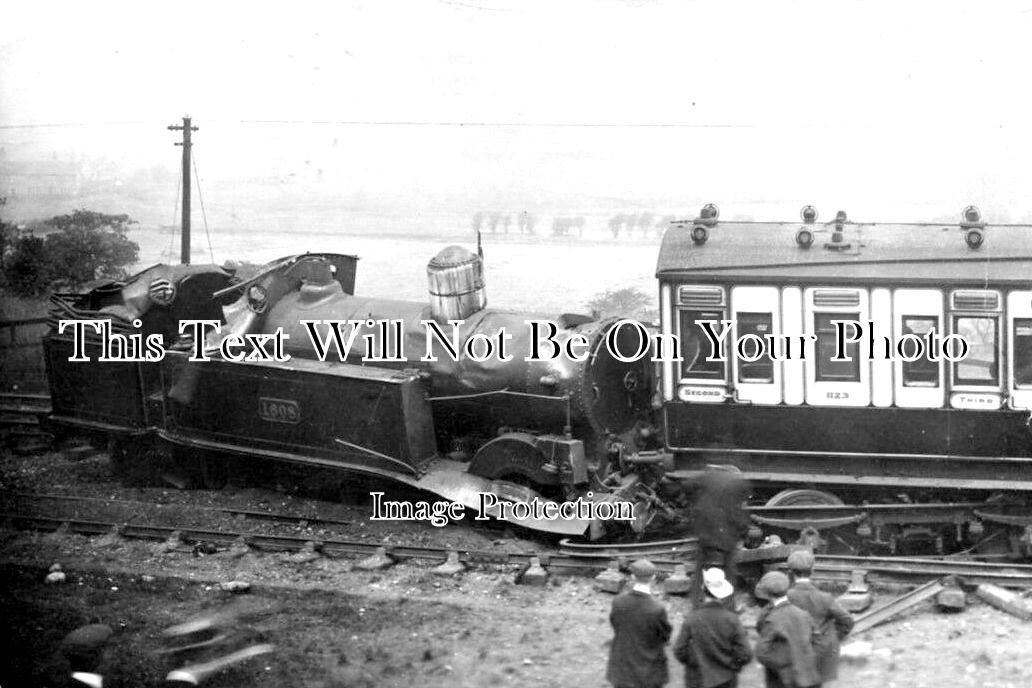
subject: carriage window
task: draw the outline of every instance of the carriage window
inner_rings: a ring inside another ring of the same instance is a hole
[[[860,381],[860,360],[858,342],[850,342],[846,344],[844,354],[849,360],[836,361],[832,359],[836,353],[837,328],[833,325],[833,321],[860,321],[859,313],[838,313],[814,312],[814,332],[817,336],[816,381],[847,381],[856,382]],[[846,328],[845,335],[849,334],[850,330]]]
[[[1014,382],[1016,387],[1023,388],[1032,388],[1032,318],[1014,318],[1013,354],[1014,358]]]
[[[738,378],[741,382],[762,383],[772,383],[774,379],[773,361],[762,348],[758,348],[759,357],[756,361],[750,362],[738,358]],[[741,338],[747,335],[754,335],[762,341],[766,341],[765,337],[772,334],[772,314],[766,313],[740,312],[737,316],[737,337]],[[756,341],[750,338],[751,342],[746,349],[746,353],[751,357],[757,353],[752,345]]]
[[[955,384],[966,385],[999,385],[998,335],[998,319],[993,316],[953,316],[954,333],[964,338],[970,348],[966,359],[953,363],[953,378]]]
[[[939,363],[929,357],[931,347],[925,347],[925,355],[913,361],[902,361],[902,383],[904,387],[934,387],[939,385]],[[930,332],[937,329],[939,322],[937,317],[917,316],[904,316],[902,318],[902,335],[914,335],[922,339]],[[912,342],[912,338],[908,338],[904,351],[910,356],[917,350],[916,343]]]
[[[724,311],[680,310],[680,342],[683,358],[681,378],[695,378],[721,380],[726,379],[725,363],[720,361],[707,361],[706,357],[720,353],[712,350],[712,345],[709,338],[697,321],[716,321],[712,328],[714,332],[719,334],[722,328],[720,321],[726,319]],[[734,345],[729,333],[725,340],[726,348]]]

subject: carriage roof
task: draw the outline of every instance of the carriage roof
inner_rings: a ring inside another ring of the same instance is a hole
[[[899,224],[845,222],[841,227],[841,243],[832,243],[836,222],[805,224],[801,222],[710,222],[675,223],[664,235],[657,265],[657,278],[705,281],[823,283],[892,283],[933,282],[937,284],[1027,285],[1032,279],[1032,225],[967,225],[943,223]],[[804,249],[795,238],[802,228],[812,232],[813,244]],[[974,229],[984,240],[978,248],[970,248],[965,237]],[[701,224],[709,235],[702,244],[692,240],[692,231]]]

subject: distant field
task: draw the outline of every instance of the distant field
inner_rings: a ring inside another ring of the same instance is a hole
[[[656,294],[654,275],[659,243],[657,237],[608,239],[597,236],[585,239],[484,234],[483,239],[489,305],[496,308],[544,313],[583,312],[586,304],[594,295],[613,289],[637,288],[650,295]],[[476,250],[472,232],[458,233],[434,236],[308,231],[250,233],[245,231],[222,232],[212,236],[212,253],[202,230],[193,241],[193,262],[222,262],[230,259],[264,262],[295,253],[323,251],[356,254],[361,258],[356,288],[360,294],[409,300],[427,300],[426,264],[442,247],[457,243]],[[129,236],[140,244],[140,268],[159,262],[178,262],[178,239],[167,229],[136,227]]]

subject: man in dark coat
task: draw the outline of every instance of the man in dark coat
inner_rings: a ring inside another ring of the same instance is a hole
[[[813,643],[816,627],[811,615],[788,601],[789,578],[777,570],[765,574],[756,586],[755,592],[756,598],[769,601],[770,607],[757,622],[758,639],[755,650],[756,659],[765,667],[766,688],[818,688],[821,681],[817,668],[817,657]]]
[[[685,684],[687,688],[736,688],[738,672],[751,661],[752,655],[745,630],[738,616],[720,601],[732,595],[734,588],[726,579],[722,570],[716,567],[704,570],[703,577],[705,600],[701,605],[692,609],[686,617],[673,649],[675,657],[685,665]]]
[[[744,507],[749,494],[749,486],[736,467],[728,465],[710,465],[692,482],[694,487],[690,514],[693,531],[698,539],[699,547],[692,583],[692,604],[701,604],[703,600],[703,569],[714,567],[721,568],[733,587],[737,582],[737,553],[739,544],[748,529],[749,521]],[[726,601],[732,603],[732,597]]]
[[[792,604],[808,612],[813,618],[817,627],[815,646],[817,654],[817,666],[822,683],[837,678],[837,670],[841,640],[846,637],[853,628],[854,619],[829,593],[819,590],[810,580],[815,561],[813,554],[807,551],[801,550],[792,553],[788,559],[788,566],[794,578],[794,583],[788,592],[787,597]]]
[[[638,560],[630,566],[634,582],[632,589],[617,596],[613,602],[610,619],[614,634],[607,667],[607,679],[616,688],[658,688],[666,684],[669,678],[665,648],[672,631],[665,608],[651,595],[651,587],[656,577],[656,567],[648,560]]]

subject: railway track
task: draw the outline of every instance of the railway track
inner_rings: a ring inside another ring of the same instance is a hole
[[[43,427],[43,421],[51,412],[50,396],[45,394],[9,392],[11,393],[0,393],[0,432],[7,441],[22,442],[27,449],[44,449],[51,436]]]
[[[317,524],[343,526],[350,526],[354,522],[340,519],[326,518],[311,514],[288,514],[238,508],[168,503],[160,503],[137,500],[112,499],[69,495],[0,491],[0,503],[41,500],[67,504],[80,503],[84,504],[115,507],[185,509],[207,513],[218,513],[227,515],[294,525],[308,525]]]
[[[551,572],[568,575],[591,575],[605,569],[614,561],[625,565],[635,558],[648,555],[662,573],[672,574],[677,566],[691,566],[694,540],[645,543],[624,546],[563,543],[557,551],[509,552],[335,539],[316,541],[304,536],[276,535],[195,528],[73,519],[0,512],[0,519],[7,527],[44,532],[64,532],[87,536],[114,534],[124,538],[157,541],[179,540],[188,545],[212,545],[218,550],[242,543],[256,550],[270,552],[298,552],[315,549],[329,558],[366,557],[382,552],[393,559],[443,563],[452,552],[466,565],[511,565],[525,567],[535,558]],[[838,582],[848,581],[853,570],[865,570],[871,582],[915,585],[953,575],[970,584],[988,583],[1011,588],[1032,588],[1032,565],[1010,564],[918,557],[859,557],[818,555],[815,578]],[[783,545],[777,547],[742,551],[742,561],[775,563],[784,560],[795,546]]]

